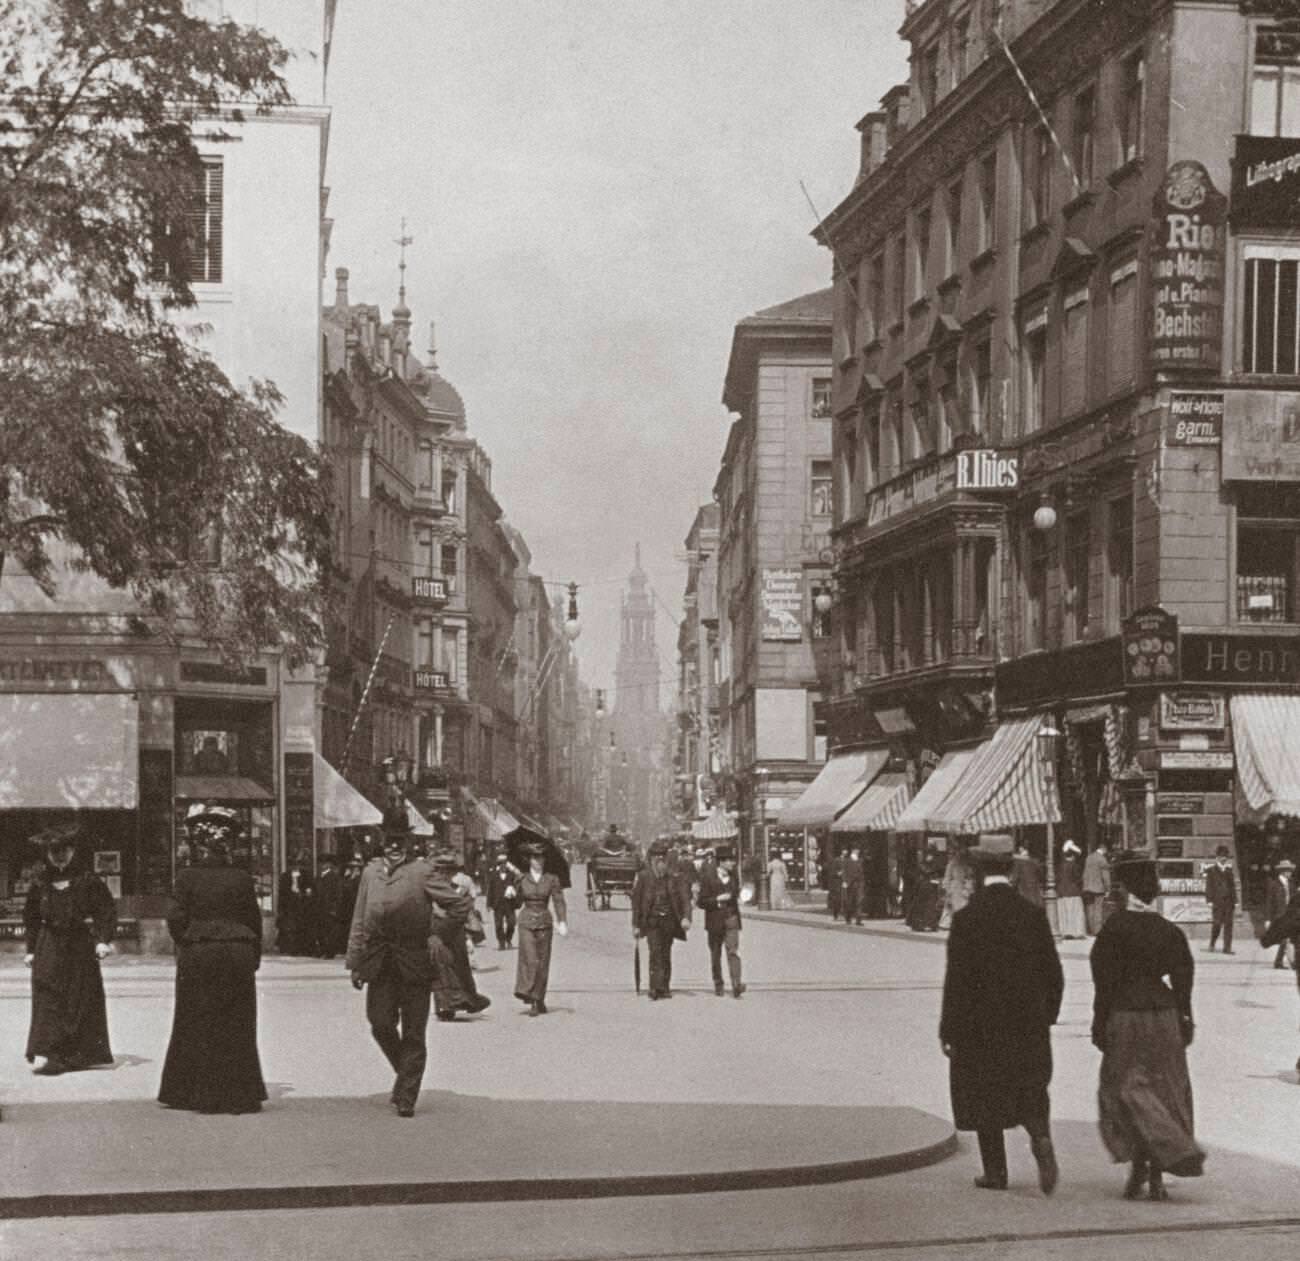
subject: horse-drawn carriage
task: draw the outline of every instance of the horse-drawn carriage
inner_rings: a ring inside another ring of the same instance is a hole
[[[641,856],[633,845],[621,836],[612,835],[602,838],[601,844],[587,861],[587,903],[590,910],[611,910],[613,894],[630,895],[637,874],[642,864]]]

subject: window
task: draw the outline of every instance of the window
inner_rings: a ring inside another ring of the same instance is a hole
[[[809,621],[811,637],[815,639],[825,639],[831,637],[832,629],[831,610],[829,609],[824,613],[818,610],[816,601],[819,594],[830,589],[824,578],[815,578],[810,581],[808,596],[811,613]]]
[[[1133,388],[1136,381],[1138,331],[1136,321],[1137,295],[1139,266],[1136,259],[1130,259],[1112,268],[1109,279],[1109,306],[1107,326],[1107,382],[1110,393],[1114,393]]]
[[[986,155],[980,162],[978,170],[979,216],[979,248],[981,253],[994,248],[997,240],[996,225],[997,195],[997,156],[994,152]]]
[[[918,70],[918,85],[922,114],[927,114],[934,108],[938,98],[939,80],[939,49],[936,43],[920,52]]]
[[[906,246],[904,234],[900,231],[894,238],[892,248],[893,255],[891,273],[891,316],[894,322],[902,322],[905,303],[905,252]]]
[[[184,214],[185,232],[188,242],[188,258],[177,258],[169,246],[172,232],[164,225],[155,237],[154,279],[163,279],[175,268],[182,269],[184,274],[179,278],[190,284],[220,283],[223,278],[224,167],[221,159],[203,159],[190,202]]]
[[[1052,137],[1045,124],[1026,132],[1024,161],[1028,227],[1033,227],[1048,221],[1052,210]]]
[[[923,459],[935,451],[934,419],[932,413],[932,403],[928,383],[918,381],[914,387],[912,406],[913,451],[918,459]]]
[[[441,546],[441,573],[445,580],[449,594],[455,593],[457,589],[458,561],[458,546],[452,542]]]
[[[1086,284],[1065,295],[1063,306],[1062,356],[1061,367],[1062,414],[1067,417],[1085,409],[1087,402],[1088,365],[1089,291]]]
[[[937,450],[942,451],[950,450],[953,436],[963,431],[963,419],[960,413],[958,390],[959,379],[956,354],[955,350],[945,355],[942,366],[942,381],[939,391],[937,414],[935,418]]]
[[[1107,628],[1110,633],[1118,632],[1121,622],[1134,611],[1134,563],[1133,554],[1134,536],[1133,503],[1131,494],[1108,501],[1107,510],[1107,573],[1109,590]]]
[[[884,326],[887,298],[885,287],[885,259],[883,250],[873,255],[868,265],[868,289],[866,300],[871,320],[870,339],[874,340],[879,337]]]
[[[459,676],[459,632],[457,628],[442,626],[441,631],[441,656],[440,665],[442,672],[446,674],[449,686],[457,683]]]
[[[1142,156],[1145,124],[1146,90],[1146,73],[1144,53],[1139,49],[1121,62],[1117,108],[1118,152],[1119,166],[1134,161]]]
[[[871,672],[886,675],[893,673],[895,666],[895,621],[896,603],[892,575],[882,574],[872,591],[872,631],[874,658],[870,663]]]
[[[434,449],[432,442],[426,441],[421,441],[418,448],[419,454],[417,474],[417,482],[419,490],[427,493],[432,491],[434,484],[434,474],[435,470]]]
[[[1300,251],[1283,247],[1246,246],[1242,320],[1242,370],[1249,373],[1295,375],[1300,369]]]
[[[810,484],[810,500],[811,516],[831,516],[833,509],[832,466],[830,461],[822,460],[814,460],[811,465]]]
[[[949,275],[955,274],[960,268],[963,197],[963,181],[959,178],[949,186],[947,198],[947,270]]]
[[[915,216],[914,225],[914,293],[917,300],[926,296],[932,221],[931,211],[927,208],[918,211]]]
[[[841,464],[841,500],[845,519],[857,516],[858,504],[858,459],[859,455],[858,436],[855,427],[851,424],[843,427],[840,436]]]
[[[1257,30],[1251,88],[1250,115],[1250,134],[1257,136],[1300,136],[1300,32],[1267,27]]]
[[[1048,552],[1048,533],[1034,528],[1031,524],[1027,524],[1023,533],[1024,568],[1023,572],[1024,616],[1023,628],[1025,649],[1030,651],[1046,647],[1045,613],[1047,608]]]
[[[895,398],[890,407],[891,453],[893,460],[891,475],[896,475],[909,460],[909,452],[907,444],[902,399]]]
[[[1300,496],[1292,486],[1260,484],[1239,487],[1237,502],[1236,611],[1238,621],[1266,623],[1297,621],[1297,579],[1300,572]]]
[[[435,670],[437,666],[437,659],[435,655],[438,629],[433,621],[425,619],[418,622],[417,627],[416,659],[415,664],[417,669],[426,670]]]
[[[813,378],[812,383],[812,392],[811,415],[812,419],[826,419],[832,415],[831,396],[831,378]]]
[[[1047,316],[1045,308],[1025,321],[1022,338],[1023,376],[1022,388],[1021,433],[1027,435],[1043,427],[1044,421]]]
[[[1071,642],[1080,642],[1085,636],[1089,618],[1090,512],[1086,510],[1069,515],[1066,527],[1066,548],[1067,626],[1071,629]]]
[[[1089,86],[1074,97],[1073,120],[1073,140],[1071,158],[1080,191],[1087,188],[1092,181],[1094,162],[1096,111],[1096,92],[1094,86]]]
[[[420,575],[434,575],[434,538],[432,528],[426,527],[417,527],[416,538],[417,543],[416,564],[416,573]]]
[[[450,469],[444,469],[441,478],[442,502],[447,513],[453,514],[457,513],[457,476],[455,471]]]
[[[969,70],[971,17],[968,12],[958,16],[951,29],[950,70],[952,87],[956,87],[966,76]]]
[[[867,415],[864,426],[865,452],[867,466],[865,470],[866,484],[872,487],[885,479],[885,472],[882,463],[881,436],[881,419],[879,410]]]
[[[971,430],[976,433],[988,433],[990,421],[991,383],[991,340],[984,337],[974,348],[971,367],[973,384],[973,393],[970,420]]]

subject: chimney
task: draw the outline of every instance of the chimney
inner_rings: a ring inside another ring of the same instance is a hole
[[[346,267],[338,267],[335,272],[336,278],[336,287],[335,306],[336,310],[346,311],[348,304],[348,288],[349,272]]]
[[[883,111],[876,111],[866,115],[857,125],[861,137],[860,164],[857,178],[859,183],[866,178],[883,163],[887,152],[886,136],[888,115]]]

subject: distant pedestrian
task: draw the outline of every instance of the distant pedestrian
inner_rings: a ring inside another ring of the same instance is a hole
[[[338,952],[336,917],[341,896],[342,877],[337,868],[335,854],[327,851],[318,855],[318,867],[310,909],[312,925],[312,939],[313,953],[322,958],[333,958]]]
[[[313,953],[312,896],[313,881],[307,854],[297,850],[291,857],[288,866],[279,876],[276,921],[276,948],[281,955],[309,955]]]
[[[528,869],[520,878],[517,885],[520,901],[518,918],[519,946],[514,994],[519,1000],[529,1004],[529,1015],[535,1017],[547,1013],[546,1000],[554,932],[567,937],[567,910],[560,877],[545,870],[546,849],[541,843],[531,842],[520,847],[519,854],[528,860]]]
[[[843,867],[846,855],[839,853],[833,857],[825,869],[825,875],[828,894],[828,907],[834,920],[838,920],[843,908]]]
[[[943,910],[939,925],[940,929],[950,928],[952,916],[968,904],[975,887],[975,873],[962,846],[954,841],[947,860],[942,881],[944,900]]]
[[[1083,870],[1080,847],[1071,839],[1067,838],[1063,844],[1057,875],[1057,895],[1058,921],[1061,937],[1065,940],[1086,938],[1087,933],[1086,920],[1083,897]]]
[[[1211,929],[1207,950],[1214,951],[1221,931],[1223,935],[1223,954],[1232,955],[1234,923],[1237,903],[1237,892],[1235,876],[1227,847],[1221,845],[1216,848],[1215,862],[1205,870],[1205,897],[1211,908]]]
[[[346,955],[352,917],[362,872],[367,860],[359,853],[354,853],[346,861],[340,885],[340,893],[335,915],[334,940],[335,954]]]
[[[1009,1181],[1003,1130],[1023,1126],[1029,1134],[1042,1192],[1050,1195],[1057,1185],[1058,1171],[1050,1130],[1051,1028],[1058,1016],[1063,993],[1063,972],[1045,913],[1014,892],[1008,884],[1013,862],[1010,838],[990,836],[968,854],[983,872],[983,885],[951,922],[939,1038],[949,1062],[951,1100],[956,1128],[976,1131],[984,1170],[974,1183],[982,1189],[1005,1190]]]
[[[51,828],[36,838],[44,853],[45,862],[31,883],[24,906],[25,963],[32,973],[32,1008],[26,1056],[29,1063],[43,1056],[43,1063],[35,1069],[36,1074],[50,1076],[112,1063],[100,961],[111,954],[116,924],[116,905],[104,882],[84,865],[80,851],[84,840],[74,827]]]
[[[498,951],[509,949],[513,945],[519,901],[517,882],[521,873],[510,864],[504,848],[498,853],[486,879],[486,903],[493,916]]]
[[[177,955],[173,1023],[157,1099],[167,1107],[204,1113],[244,1114],[258,1112],[267,1097],[257,1047],[257,998],[255,980],[262,954],[262,918],[252,875],[230,864],[236,825],[235,811],[224,807],[191,806],[185,822],[195,863],[178,873],[165,918]]]
[[[1041,864],[1029,853],[1026,844],[1022,841],[1016,848],[1011,879],[1011,887],[1033,905],[1041,909],[1044,905]]]
[[[1300,891],[1292,893],[1286,909],[1270,922],[1261,940],[1261,944],[1266,948],[1290,944],[1294,956],[1300,948]],[[1300,987],[1300,966],[1297,965],[1296,974],[1297,983]],[[1300,1074],[1300,1057],[1296,1062],[1296,1071]]]
[[[427,1025],[434,971],[429,948],[433,905],[453,914],[464,914],[468,898],[445,881],[437,880],[427,860],[416,857],[414,839],[410,832],[391,825],[384,831],[383,854],[363,871],[356,898],[346,962],[355,989],[366,989],[366,1013],[373,1038],[394,1070],[395,1078],[390,1100],[400,1117],[413,1117],[427,1061]]]
[[[788,869],[782,857],[778,854],[772,856],[767,866],[769,881],[769,896],[770,904],[773,909],[791,909],[793,904],[788,894]]]
[[[1095,937],[1103,924],[1105,903],[1111,887],[1108,846],[1102,840],[1085,858],[1083,871],[1082,888],[1087,932]]]
[[[432,982],[436,1019],[446,1022],[454,1020],[458,1012],[477,1014],[490,1006],[490,998],[478,992],[474,978],[467,935],[470,918],[474,914],[472,881],[458,879],[459,857],[452,851],[440,851],[429,860],[431,871],[429,889],[434,890],[429,945],[435,973]],[[455,893],[462,895],[458,902],[452,898]]]
[[[1101,1137],[1114,1160],[1132,1162],[1124,1198],[1166,1199],[1163,1172],[1182,1177],[1200,1176],[1204,1158],[1193,1134],[1193,1099],[1185,1052],[1194,1032],[1191,1004],[1194,964],[1184,933],[1154,910],[1160,887],[1155,860],[1144,851],[1117,855],[1111,873],[1125,897],[1124,905],[1109,916],[1092,947],[1090,958],[1094,987],[1093,1043],[1103,1052],[1099,1090]]]
[[[843,912],[846,923],[861,925],[865,890],[865,873],[861,857],[861,849],[854,845],[842,865],[841,874],[843,893]]]
[[[649,995],[652,1000],[671,998],[672,947],[675,940],[685,940],[690,924],[688,903],[683,896],[680,884],[671,876],[667,861],[667,845],[657,841],[649,849],[649,864],[637,873],[631,895],[634,936],[646,938],[649,952]]]
[[[739,879],[730,860],[705,863],[700,873],[698,904],[704,913],[704,923],[710,955],[711,972],[716,996],[724,997],[725,987],[721,963],[722,952],[725,948],[733,998],[739,999],[744,991],[739,943],[741,924]]]
[[[915,932],[933,932],[938,930],[942,912],[942,898],[941,885],[943,861],[936,852],[927,848],[917,859],[914,880],[908,912],[908,925]]]
[[[1284,858],[1276,864],[1266,889],[1265,908],[1266,927],[1271,928],[1274,923],[1281,918],[1295,893],[1295,863],[1288,858]],[[1292,943],[1285,938],[1279,942],[1273,965],[1275,969],[1284,969],[1289,966],[1287,955]]]

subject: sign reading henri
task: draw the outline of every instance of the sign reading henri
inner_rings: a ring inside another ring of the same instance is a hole
[[[1271,228],[1300,225],[1300,139],[1292,137],[1255,136],[1239,135],[1236,142],[1231,193],[1231,219],[1236,228]]]
[[[1125,684],[1138,685],[1170,682],[1179,679],[1179,634],[1177,617],[1156,605],[1136,612],[1123,622],[1122,632]]]
[[[762,620],[761,639],[770,642],[800,642],[802,638],[803,575],[800,569],[763,569],[762,574]]]
[[[1002,453],[995,450],[981,449],[959,451],[956,456],[957,463],[956,480],[957,489],[986,491],[1013,490],[1019,488],[1019,456],[1015,453]]]
[[[1221,357],[1227,201],[1214,187],[1203,164],[1185,160],[1170,167],[1154,203],[1151,248],[1153,319],[1150,361],[1156,371],[1187,369],[1219,370]]]

